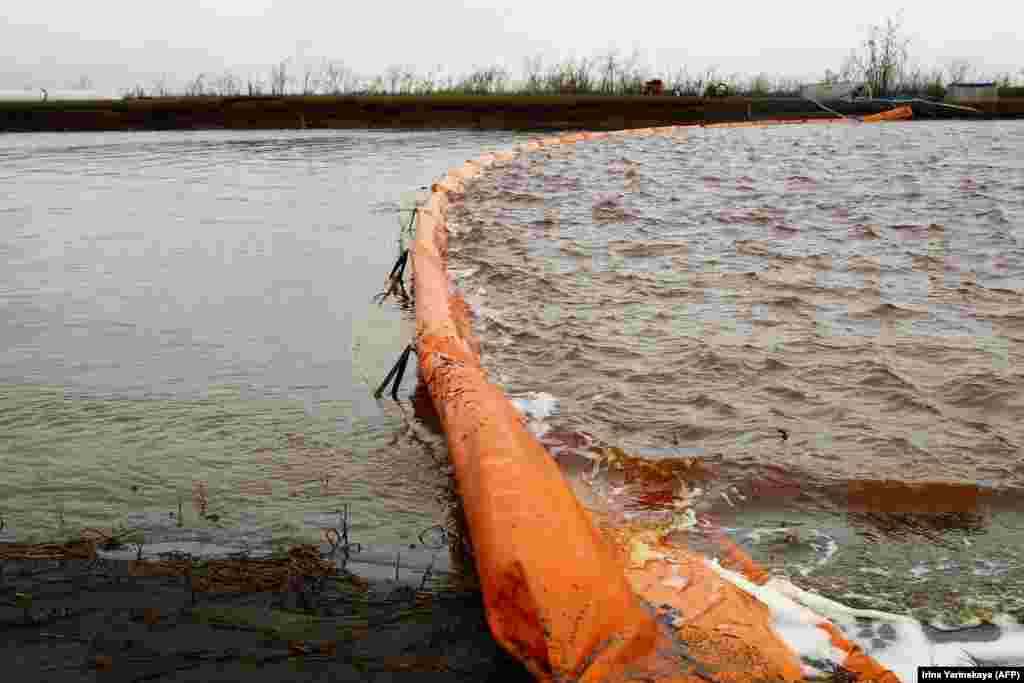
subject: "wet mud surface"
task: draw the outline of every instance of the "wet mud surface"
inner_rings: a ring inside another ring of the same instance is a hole
[[[436,580],[415,582],[362,578],[343,571],[331,576],[292,577],[283,587],[258,591],[193,590],[189,579],[181,575],[147,576],[128,560],[91,559],[54,560],[0,559],[0,655],[11,681],[227,681],[250,680],[297,681],[318,680],[369,681],[531,681],[521,665],[498,648],[489,634],[479,591]]]

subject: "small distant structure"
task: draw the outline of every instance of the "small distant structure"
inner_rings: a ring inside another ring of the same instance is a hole
[[[951,102],[974,101],[984,101],[993,102],[998,101],[998,86],[993,82],[975,82],[971,83],[951,83],[947,88],[944,101]]]
[[[653,79],[645,82],[643,88],[643,95],[664,95],[664,82],[660,79]]]

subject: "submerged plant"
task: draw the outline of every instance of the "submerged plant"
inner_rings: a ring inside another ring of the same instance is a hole
[[[59,500],[56,504],[55,510],[58,533],[63,537],[65,530],[65,508],[63,500]]]
[[[209,504],[207,485],[205,481],[199,481],[194,483],[193,488],[193,506],[201,517],[205,517],[207,513]]]

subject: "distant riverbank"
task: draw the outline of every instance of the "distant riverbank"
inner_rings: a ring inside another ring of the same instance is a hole
[[[0,132],[208,129],[425,128],[463,128],[505,130],[570,129],[610,130],[623,128],[778,118],[812,118],[833,116],[808,101],[795,97],[761,98],[740,97],[614,96],[583,95],[541,96],[513,95],[393,96],[320,96],[165,97],[112,100],[54,100],[42,102],[13,101],[0,103]],[[985,116],[996,118],[1024,117],[1024,98],[1007,98],[991,103],[978,103]],[[871,114],[890,108],[882,103],[843,104],[843,114]]]

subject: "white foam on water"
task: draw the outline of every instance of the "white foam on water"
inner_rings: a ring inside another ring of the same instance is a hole
[[[760,587],[741,575],[721,567],[716,560],[709,565],[720,575],[769,606],[779,636],[803,659],[840,666],[846,654],[830,644],[828,634],[816,625],[830,621],[868,654],[906,683],[915,682],[919,666],[963,666],[972,664],[972,658],[985,665],[1024,666],[1024,627],[1008,617],[992,620],[994,630],[983,640],[968,630],[948,631],[940,639],[930,638],[924,625],[912,617],[873,610],[855,609],[798,587],[785,579],[774,577]]]
[[[814,612],[769,584],[761,586],[750,581],[740,574],[724,568],[715,560],[707,561],[708,566],[721,576],[757,599],[768,607],[773,619],[773,626],[778,634],[804,662],[806,676],[815,676],[828,671],[811,665],[807,661],[830,665],[834,669],[841,666],[847,655],[831,643],[829,634],[818,626],[824,619]]]
[[[530,392],[519,396],[510,396],[510,400],[516,408],[526,419],[526,426],[537,438],[542,436],[551,429],[546,420],[550,417],[559,413],[559,401],[552,395],[545,392]]]
[[[450,269],[449,272],[452,281],[458,286],[464,281],[472,277],[480,270],[480,266],[472,266],[461,269]]]
[[[973,576],[992,577],[1007,573],[1011,567],[1010,563],[1004,560],[991,560],[980,558],[975,561],[975,567],[972,571]]]
[[[818,555],[811,565],[801,564],[795,567],[801,575],[806,576],[812,572],[828,564],[839,551],[839,545],[831,536],[815,529],[813,532],[815,539],[809,542],[811,547]]]
[[[518,402],[522,410],[527,414],[538,419],[544,419],[558,414],[558,409],[559,401],[552,395],[545,392],[534,392],[513,400]]]
[[[916,578],[920,578],[928,574],[932,571],[926,564],[922,562],[918,562],[908,571]]]

